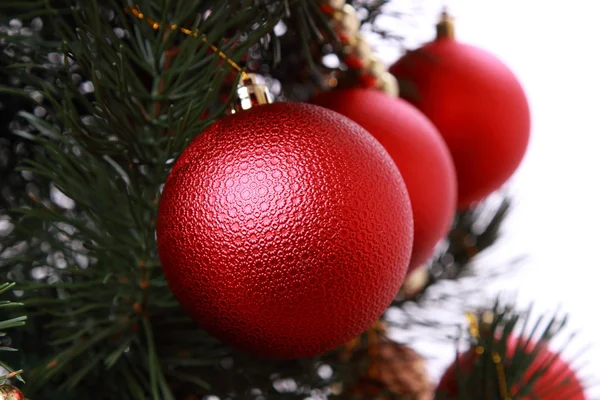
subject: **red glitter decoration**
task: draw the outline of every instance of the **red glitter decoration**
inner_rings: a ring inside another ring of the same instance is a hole
[[[320,9],[324,14],[329,15],[333,15],[335,11],[334,7],[328,4],[321,4],[320,7]]]
[[[377,85],[377,77],[371,74],[365,73],[360,76],[360,86],[364,88],[375,88]]]
[[[226,117],[211,126],[194,140],[178,159],[163,189],[157,220],[158,249],[166,279],[179,302],[205,330],[222,341],[247,353],[270,358],[301,358],[319,354],[341,345],[361,333],[379,318],[395,296],[405,276],[412,246],[413,228],[410,201],[402,178],[393,161],[379,143],[359,125],[332,111],[310,104],[277,103],[261,106]]]
[[[364,61],[360,57],[353,55],[349,55],[344,58],[344,60],[345,64],[351,69],[362,69],[364,65]]]
[[[430,121],[412,105],[401,99],[389,96],[380,91],[365,89],[350,89],[346,90],[335,90],[318,95],[312,102],[330,109],[348,117],[369,131],[386,149],[398,167],[405,181],[410,196],[414,219],[414,242],[409,271],[420,266],[430,258],[438,242],[446,236],[452,224],[456,208],[457,187],[456,176],[450,153],[440,134]]]
[[[390,72],[400,80],[412,83],[417,92],[415,97],[407,98],[429,118],[442,134],[452,154],[458,181],[458,205],[462,210],[482,200],[505,183],[518,167],[526,151],[530,132],[530,112],[525,94],[518,80],[508,67],[493,55],[479,48],[461,43],[450,37],[441,37],[419,49],[409,53],[389,68]]]
[[[349,44],[350,40],[350,38],[346,33],[342,32],[339,32],[337,33],[339,41],[344,45],[345,45]]]

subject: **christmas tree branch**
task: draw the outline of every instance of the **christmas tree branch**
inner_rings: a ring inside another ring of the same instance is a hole
[[[0,351],[16,351],[16,349],[10,347],[11,341],[5,330],[23,326],[26,322],[27,318],[26,316],[17,316],[19,317],[14,317],[0,321]],[[8,364],[1,360],[0,361],[0,367],[6,370],[9,374],[0,375],[0,384],[4,384],[9,379],[15,378],[24,383],[25,382],[21,376],[24,370],[13,370]],[[8,300],[0,301],[0,311],[4,311],[9,308],[22,307],[22,303],[13,302]],[[13,289],[16,283],[5,283],[0,285],[0,296]]]
[[[23,284],[24,303],[35,320],[24,339],[30,351],[24,362],[35,366],[27,390],[38,397],[54,390],[86,393],[87,398],[104,398],[109,393],[128,393],[129,398],[179,398],[183,391],[195,392],[215,387],[225,390],[224,380],[232,378],[216,371],[225,356],[234,353],[198,328],[175,301],[162,276],[154,242],[154,220],[160,188],[174,160],[189,141],[224,112],[235,87],[235,73],[211,47],[212,43],[236,63],[267,35],[289,10],[291,18],[309,29],[300,34],[315,34],[315,24],[307,2],[266,2],[258,6],[252,1],[227,2],[143,1],[136,3],[144,19],[131,14],[128,2],[108,1],[72,2],[45,2],[46,11],[39,13],[55,16],[47,21],[57,34],[43,47],[30,43],[38,52],[25,63],[17,61],[5,67],[21,79],[28,94],[37,93],[45,113],[18,112],[19,126],[12,131],[31,145],[32,153],[17,171],[51,188],[52,196],[41,188],[31,191],[23,206],[10,209],[14,229],[6,239],[0,266]],[[6,38],[17,47],[28,41],[18,34]],[[169,27],[175,24],[198,34],[184,35]],[[255,372],[269,383],[270,369]],[[157,22],[158,27],[148,24],[146,16]],[[100,392],[97,382],[107,382]],[[243,354],[234,358],[248,360]]]

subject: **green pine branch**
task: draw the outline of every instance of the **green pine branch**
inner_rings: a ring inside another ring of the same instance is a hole
[[[26,316],[19,316],[0,321],[0,351],[8,351],[12,352],[17,350],[11,347],[10,348],[11,342],[10,338],[5,330],[16,328],[25,325],[27,318]],[[15,370],[12,368],[4,361],[0,360],[0,367],[7,371],[9,374],[0,375],[0,385],[5,383],[9,379],[15,378],[23,383],[25,382],[22,377],[23,369]],[[22,307],[23,303],[13,302],[8,300],[0,301],[0,310],[11,309],[17,307]],[[5,283],[0,285],[0,296],[13,289],[16,283]]]
[[[26,38],[17,34],[4,38],[20,50],[27,46],[37,50],[25,61],[18,58],[3,67],[4,73],[21,78],[27,96],[35,89],[41,96],[46,115],[40,116],[25,110],[18,113],[19,127],[12,132],[32,145],[32,153],[16,172],[35,177],[41,187],[47,184],[73,201],[73,208],[54,200],[43,190],[30,191],[23,206],[9,210],[15,229],[3,243],[0,267],[13,273],[22,284],[24,303],[33,319],[24,338],[29,350],[24,360],[32,375],[27,393],[41,399],[56,393],[85,393],[88,398],[169,399],[182,397],[184,393],[227,392],[236,373],[219,371],[224,357],[231,357],[236,365],[244,365],[249,382],[259,381],[263,391],[271,389],[270,371],[286,368],[274,362],[255,372],[256,360],[230,350],[202,331],[185,314],[164,282],[156,251],[154,221],[160,189],[175,158],[192,138],[226,111],[234,91],[235,73],[208,45],[214,44],[238,64],[251,47],[261,44],[264,52],[275,51],[266,38],[280,19],[293,19],[288,25],[303,35],[316,35],[313,1],[223,1],[145,0],[135,4],[143,14],[160,23],[158,30],[126,11],[130,4],[124,0],[88,1],[54,1],[36,3],[54,32],[40,46],[38,38]],[[183,35],[163,27],[174,24],[198,31],[198,37]],[[287,366],[297,372],[306,370],[306,362]],[[237,390],[244,391],[252,384],[247,382]]]

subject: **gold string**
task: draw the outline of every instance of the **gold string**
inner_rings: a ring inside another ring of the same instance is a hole
[[[499,380],[500,392],[501,397],[505,400],[511,400],[511,397],[508,396],[508,392],[505,373],[504,367],[502,363],[502,359],[500,355],[495,351],[492,356],[493,361],[496,366],[497,375]]]
[[[512,400],[508,393],[505,370],[503,365],[501,356],[496,352],[492,352],[492,360],[495,365],[498,378],[500,395],[503,400]],[[474,313],[468,312],[466,316],[469,322],[469,332],[471,336],[476,339],[480,339],[480,333],[478,319]],[[479,357],[485,353],[485,348],[478,344],[475,348],[475,352]]]
[[[208,44],[211,49],[218,54],[218,56],[225,60],[228,64],[242,75],[242,79],[246,80],[250,78],[247,73],[236,63],[217,47],[209,42],[204,35],[200,35],[197,29],[193,31],[175,24],[168,24],[164,26],[171,30],[177,30],[182,33],[189,36],[190,35],[194,37],[199,37],[202,42]],[[161,28],[161,25],[156,21],[151,18],[144,15],[139,9],[134,6],[131,6],[125,10],[128,11],[141,20],[145,20],[152,29],[157,30]]]

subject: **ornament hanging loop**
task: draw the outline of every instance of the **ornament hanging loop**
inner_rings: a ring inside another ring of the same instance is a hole
[[[259,75],[251,73],[244,73],[240,78],[237,88],[237,99],[232,106],[231,111],[232,114],[255,107],[266,104],[273,103],[274,100],[272,94],[267,86]]]

